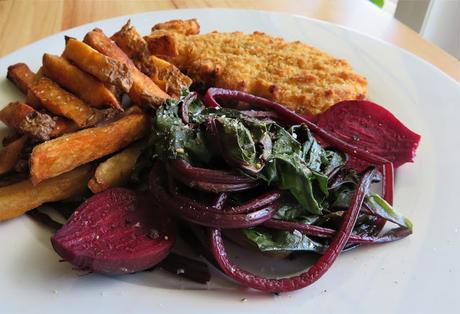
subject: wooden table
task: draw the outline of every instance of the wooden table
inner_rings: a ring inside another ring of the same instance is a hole
[[[418,34],[402,24],[385,12],[365,0],[255,0],[251,1],[233,0],[156,0],[152,1],[142,0],[95,1],[75,0],[54,1],[50,0],[33,1],[29,0],[0,0],[0,56],[6,55],[18,48],[59,31],[86,23],[115,16],[133,14],[141,12],[182,8],[217,7],[249,8],[293,13],[337,23],[387,41],[410,51],[433,64],[455,79],[460,82],[460,61],[422,38]]]

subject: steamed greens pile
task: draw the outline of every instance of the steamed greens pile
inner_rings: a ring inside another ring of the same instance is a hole
[[[205,108],[199,100],[189,103],[186,112],[180,105],[188,93],[184,93],[179,101],[169,100],[158,109],[153,119],[153,131],[151,141],[151,148],[155,157],[165,161],[181,158],[196,166],[211,166],[223,158],[231,161],[234,170],[249,176],[265,181],[267,185],[276,187],[287,192],[282,201],[282,205],[274,218],[324,226],[330,226],[339,223],[341,216],[349,203],[358,181],[358,175],[351,170],[345,168],[346,156],[338,151],[321,146],[306,126],[298,125],[285,128],[268,117],[256,118],[251,116],[251,112],[225,108]],[[277,231],[261,227],[256,227],[243,230],[243,234],[262,251],[312,251],[321,253],[326,245],[313,240],[299,232]],[[389,220],[411,228],[411,223],[391,208],[379,195],[372,193],[367,196],[366,202],[371,209]],[[355,228],[356,232],[367,232],[366,228],[375,217],[361,215]],[[210,123],[211,119],[215,124],[220,145],[215,144],[216,133],[212,141],[210,134]]]

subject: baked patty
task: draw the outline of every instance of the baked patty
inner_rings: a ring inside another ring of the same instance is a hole
[[[336,58],[318,49],[300,42],[287,42],[280,38],[275,38],[260,32],[255,32],[249,35],[241,32],[224,33],[218,32],[198,35],[199,26],[196,20],[177,20],[153,26],[151,35],[145,37],[152,53],[174,64],[196,82],[207,87],[213,86],[244,91],[279,102],[301,113],[317,115],[339,101],[350,99],[362,99],[366,97],[367,89],[367,80],[362,76],[354,72],[346,60]]]

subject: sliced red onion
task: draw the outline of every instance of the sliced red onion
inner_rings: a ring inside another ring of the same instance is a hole
[[[292,231],[296,230],[302,233],[310,236],[323,237],[328,238],[332,237],[336,234],[335,230],[318,226],[312,225],[307,225],[302,223],[286,221],[271,219],[263,224],[264,226],[275,229]],[[357,235],[351,234],[349,239],[349,243],[371,244],[382,243],[390,242],[402,239],[402,238],[406,237],[412,233],[408,228],[399,228],[399,227],[389,231],[383,235],[378,237],[374,236]]]
[[[201,225],[209,227],[226,228],[249,228],[260,224],[272,218],[276,212],[279,206],[275,203],[270,204],[257,209],[249,213],[237,214],[232,214],[225,213],[213,207],[202,204],[196,201],[181,195],[171,195],[164,190],[161,184],[158,172],[154,169],[151,173],[150,178],[150,189],[153,195],[161,205],[173,211],[180,217],[188,221]]]
[[[171,175],[176,179],[189,187],[204,191],[216,193],[223,192],[232,192],[248,190],[259,185],[258,181],[248,177],[235,175],[228,171],[216,170],[194,167],[184,160],[178,159],[173,161],[169,162],[168,168]]]
[[[272,204],[281,198],[281,192],[277,191],[271,191],[259,196],[254,198],[250,201],[244,204],[238,206],[232,207],[227,207],[222,209],[223,212],[228,213],[236,214],[247,213],[251,212],[259,208]]]
[[[348,242],[366,194],[368,192],[375,170],[368,170],[363,176],[358,185],[356,190],[353,195],[349,209],[345,212],[341,226],[332,240],[328,248],[315,264],[306,271],[299,275],[288,278],[276,279],[272,279],[256,275],[240,268],[229,260],[224,244],[220,229],[213,228],[209,230],[209,235],[211,247],[214,257],[223,271],[232,278],[245,286],[268,292],[282,292],[291,291],[303,288],[313,283],[321,277],[330,267]]]
[[[205,95],[204,101],[206,106],[211,107],[218,107],[220,106],[216,99],[227,100],[237,100],[246,102],[257,108],[269,109],[274,111],[287,122],[293,124],[305,124],[312,132],[321,137],[333,146],[355,157],[377,165],[383,165],[384,181],[384,198],[389,204],[393,204],[393,167],[392,163],[384,158],[368,152],[346,142],[334,136],[330,133],[314,124],[309,117],[300,115],[280,104],[267,99],[239,91],[219,88],[209,88]]]
[[[195,167],[183,159],[177,159],[169,162],[170,165],[175,172],[181,175],[186,176],[194,180],[199,181],[203,181],[215,183],[234,184],[247,183],[251,183],[256,180],[247,176],[239,175],[234,174],[233,172],[221,170],[216,170],[204,168]]]
[[[189,123],[189,114],[188,107],[190,103],[197,99],[197,95],[198,96],[196,92],[191,92],[181,101],[179,114],[180,114],[181,119],[185,125]]]

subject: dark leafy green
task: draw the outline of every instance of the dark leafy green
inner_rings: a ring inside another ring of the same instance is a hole
[[[212,156],[206,145],[203,132],[199,129],[195,129],[183,123],[178,114],[179,105],[177,101],[173,100],[167,100],[164,105],[158,108],[153,120],[153,131],[152,135],[154,148],[156,156],[163,160],[180,158],[189,159],[194,159],[205,163],[209,161]]]
[[[267,119],[263,120],[250,117],[235,109],[205,108],[197,101],[189,106],[189,118],[190,124],[186,125],[179,116],[179,101],[170,100],[158,109],[153,120],[153,143],[156,156],[163,160],[170,159],[183,158],[192,162],[207,163],[214,157],[213,150],[209,143],[204,125],[208,119],[214,118],[218,127],[219,139],[225,152],[232,160],[241,165],[241,172],[251,168],[255,171],[249,175],[254,175],[270,184],[289,191],[301,205],[306,214],[321,214],[323,208],[322,204],[328,196],[328,180],[327,173],[336,168],[343,166],[345,159],[342,155],[334,151],[321,147],[305,126],[295,126],[287,130],[271,120]]]
[[[305,125],[294,125],[287,129],[269,118],[254,118],[239,110],[226,108],[205,108],[199,99],[189,103],[186,111],[180,111],[181,103],[188,93],[184,92],[179,100],[169,100],[157,110],[152,122],[153,128],[150,144],[140,159],[135,174],[140,175],[151,163],[152,158],[144,158],[145,154],[163,160],[182,158],[192,163],[211,168],[226,161],[234,169],[288,192],[283,198],[282,205],[273,218],[277,219],[334,228],[339,224],[356,188],[360,176],[353,171],[344,168],[348,156],[320,144]],[[242,230],[247,239],[263,251],[311,251],[321,253],[328,241],[319,240],[315,241],[297,231],[291,232],[258,227]],[[376,215],[412,230],[412,222],[397,212],[377,194],[369,193],[364,202],[374,216],[361,213],[354,230],[356,234],[372,234]],[[209,121],[214,121],[213,134],[209,133]],[[188,119],[181,119],[183,112],[188,112]]]
[[[411,232],[413,229],[413,225],[411,221],[393,208],[381,197],[375,193],[368,193],[365,200],[365,203],[368,208],[379,216],[384,218],[400,226],[408,228]]]
[[[277,230],[270,230],[258,227],[251,229],[244,229],[243,232],[247,238],[259,248],[262,252],[279,251],[308,251],[322,253],[325,249],[324,245],[313,240],[296,230],[292,232]]]

